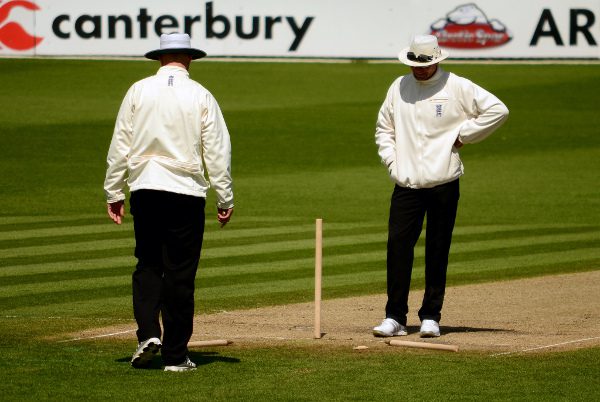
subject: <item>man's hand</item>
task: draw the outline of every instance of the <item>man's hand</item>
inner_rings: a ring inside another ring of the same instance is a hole
[[[125,212],[124,201],[118,201],[116,202],[107,204],[107,209],[109,217],[110,217],[115,223],[120,225],[125,214]]]
[[[233,208],[225,209],[218,208],[218,211],[217,218],[221,225],[221,227],[224,227],[229,221],[233,213]]]

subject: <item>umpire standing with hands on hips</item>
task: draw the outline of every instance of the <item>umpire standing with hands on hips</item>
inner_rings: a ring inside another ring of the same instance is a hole
[[[215,189],[217,200],[217,219],[223,227],[230,219],[233,212],[233,194],[230,170],[231,152],[230,137],[219,106],[210,92],[189,77],[188,71],[192,60],[204,57],[206,52],[192,48],[189,34],[161,34],[160,49],[146,53],[145,58],[160,61],[161,66],[156,74],[135,83],[130,87],[120,107],[107,159],[108,165],[104,186],[110,219],[120,225],[125,214],[124,201],[124,188],[127,183],[131,192],[130,203],[136,241],[135,254],[138,261],[132,277],[134,315],[137,323],[138,347],[131,360],[132,367],[140,368],[147,367],[161,347],[165,371],[184,371],[196,369],[196,365],[188,357],[187,345],[193,331],[195,278],[203,240],[206,196],[210,185]],[[162,314],[162,331],[159,319]]]
[[[458,149],[465,144],[476,143],[486,138],[508,118],[508,109],[497,97],[469,80],[443,70],[438,63],[448,57],[448,52],[439,48],[435,35],[415,36],[410,46],[399,53],[399,60],[411,68],[411,74],[400,77],[391,85],[378,115],[375,138],[379,155],[395,185],[391,200],[387,252],[387,301],[384,321],[373,329],[373,335],[385,337],[407,335],[408,298],[414,257],[414,248],[421,233],[425,216],[427,216],[425,254],[425,292],[418,315],[421,322],[420,337],[440,337],[439,325],[445,292],[448,258],[459,197],[459,178],[464,172]]]

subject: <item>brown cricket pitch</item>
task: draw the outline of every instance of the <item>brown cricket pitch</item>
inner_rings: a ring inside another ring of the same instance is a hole
[[[600,271],[585,272],[453,287],[447,289],[441,324],[442,337],[429,338],[425,341],[457,345],[461,352],[476,351],[495,353],[516,352],[537,348],[535,352],[561,351],[600,345]],[[196,315],[194,325],[195,331],[192,341],[226,339],[244,347],[274,346],[298,343],[353,347],[359,345],[367,345],[369,349],[392,348],[384,343],[384,339],[373,337],[371,330],[383,318],[386,295],[376,295],[327,300],[321,302],[321,329],[324,334],[323,339],[313,339],[314,302]],[[412,291],[409,299],[408,336],[393,338],[410,341],[420,341],[417,313],[423,295],[423,291]],[[89,337],[117,332],[135,328],[135,323],[107,328],[98,328],[69,336],[76,337]],[[134,331],[118,336],[131,338],[135,342]],[[322,295],[327,298],[327,288]]]

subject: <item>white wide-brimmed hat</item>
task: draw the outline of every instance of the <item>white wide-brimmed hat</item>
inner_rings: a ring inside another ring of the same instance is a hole
[[[191,40],[189,35],[185,33],[173,33],[169,34],[162,34],[160,37],[160,49],[151,51],[145,54],[146,59],[158,60],[160,56],[165,54],[180,53],[189,54],[194,59],[198,59],[207,56],[205,52],[201,50],[192,48],[191,45]]]
[[[419,36],[415,36],[410,46],[404,49],[399,53],[398,58],[403,64],[414,67],[426,67],[437,63],[449,57],[449,52],[439,47],[437,37],[433,35],[421,35]]]

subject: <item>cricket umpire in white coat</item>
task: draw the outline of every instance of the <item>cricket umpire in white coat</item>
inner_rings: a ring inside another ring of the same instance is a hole
[[[379,155],[395,185],[391,201],[388,231],[387,258],[387,301],[384,322],[372,329],[375,336],[394,336],[407,335],[408,298],[414,257],[414,247],[421,233],[424,220],[426,215],[425,288],[423,300],[418,315],[421,322],[420,334],[423,338],[440,336],[439,324],[445,291],[448,258],[459,198],[459,178],[464,172],[458,149],[465,144],[476,143],[486,138],[506,120],[509,110],[497,97],[469,80],[443,70],[438,63],[447,58],[448,52],[439,48],[435,35],[415,36],[410,46],[399,53],[399,60],[411,68],[411,73],[395,80],[389,89],[378,115],[375,138]]]
[[[161,66],[155,75],[134,83],[126,94],[119,111],[107,159],[108,167],[104,184],[109,215],[115,223],[121,224],[124,214],[124,186],[128,185],[131,193],[130,206],[135,232],[137,265],[132,277],[134,315],[137,323],[138,347],[131,360],[133,367],[147,367],[155,354],[162,348],[162,357],[166,371],[183,371],[195,369],[196,365],[188,357],[187,345],[193,330],[195,277],[200,256],[204,230],[206,194],[211,185],[214,189],[217,197],[217,218],[222,226],[228,222],[233,212],[233,194],[230,170],[231,150],[229,133],[217,102],[209,91],[189,77],[188,71],[191,61],[206,56],[203,51],[192,48],[188,34],[162,34],[160,40],[160,49],[146,53],[147,58],[160,61]],[[158,315],[162,315],[162,332]]]

